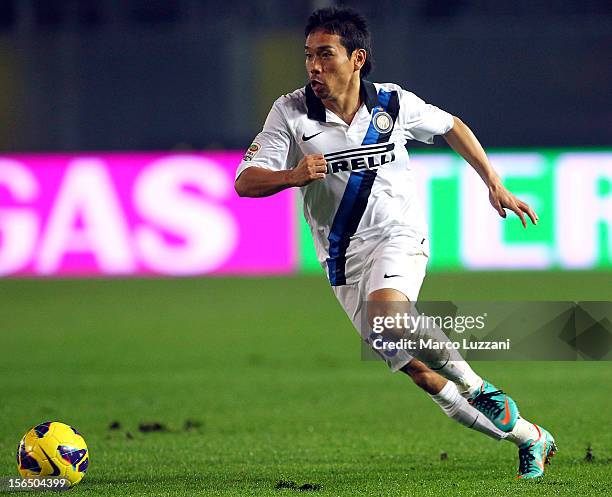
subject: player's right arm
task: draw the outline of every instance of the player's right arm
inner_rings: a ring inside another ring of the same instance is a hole
[[[269,196],[291,187],[302,187],[316,180],[324,179],[327,168],[326,162],[322,154],[306,155],[301,159],[295,168],[277,171],[272,170],[262,167],[252,166],[242,171],[235,182],[235,189],[240,197],[262,197]]]

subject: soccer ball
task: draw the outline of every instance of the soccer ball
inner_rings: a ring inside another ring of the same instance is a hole
[[[72,486],[77,484],[83,477],[89,465],[89,453],[84,439],[76,429],[66,424],[57,421],[41,423],[26,433],[18,445],[17,454],[18,470],[23,477],[41,477],[54,476],[66,478]]]

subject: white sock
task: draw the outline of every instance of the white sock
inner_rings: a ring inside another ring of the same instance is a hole
[[[519,446],[530,440],[538,440],[540,436],[540,432],[536,426],[532,423],[519,416],[513,429],[509,434],[508,432],[506,439],[514,443]]]
[[[482,378],[474,372],[470,366],[466,361],[461,359],[462,360],[449,360],[445,362],[445,364],[438,368],[431,368],[435,371],[456,384],[461,395],[466,398],[470,397],[472,394],[482,386],[483,382]]]
[[[452,381],[448,381],[439,393],[431,396],[432,398],[448,416],[463,425],[487,435],[497,440],[505,439],[509,435],[500,430],[489,420],[485,416],[470,405],[464,397],[462,397],[457,387]]]

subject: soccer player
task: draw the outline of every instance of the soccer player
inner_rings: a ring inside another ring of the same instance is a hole
[[[490,203],[500,216],[506,218],[506,208],[515,213],[527,227],[526,216],[536,225],[538,218],[534,211],[505,188],[473,133],[460,119],[430,104],[395,84],[370,82],[366,79],[372,68],[371,39],[365,18],[351,9],[326,8],[315,11],[308,20],[305,30],[305,63],[309,84],[275,100],[262,130],[248,149],[237,171],[235,185],[238,195],[246,197],[263,197],[297,186],[303,197],[305,218],[310,226],[319,260],[326,271],[334,293],[364,340],[370,344],[371,335],[361,324],[367,305],[377,309],[392,309],[397,302],[408,304],[416,302],[425,273],[428,253],[427,225],[417,201],[413,176],[405,143],[410,139],[432,144],[434,136],[439,135],[475,169],[488,189]],[[466,426],[499,440],[506,439],[519,447],[518,478],[542,477],[545,465],[556,451],[555,441],[549,432],[521,417],[514,401],[505,393],[480,377],[456,351],[421,360],[403,350],[383,356],[392,371],[402,371],[431,396],[448,416]]]

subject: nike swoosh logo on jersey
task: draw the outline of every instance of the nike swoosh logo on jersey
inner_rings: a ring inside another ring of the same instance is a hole
[[[383,277],[384,278],[386,279],[387,278],[401,277],[403,276],[398,274],[388,275],[385,273]]]
[[[302,141],[304,142],[308,141],[313,138],[317,136],[323,132],[324,131],[321,131],[319,132],[309,136],[306,136],[304,133],[302,136]]]

